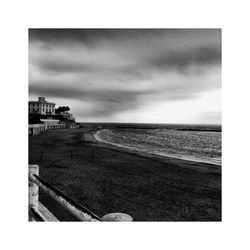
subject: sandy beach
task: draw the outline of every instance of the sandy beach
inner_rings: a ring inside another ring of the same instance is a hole
[[[48,131],[40,135],[29,137],[29,164],[40,164],[40,176],[78,202],[100,216],[113,212],[122,212],[131,215],[135,221],[221,221],[221,166],[184,160],[170,157],[159,156],[106,144],[96,140],[93,135],[97,132],[97,127],[87,127],[89,128]],[[44,194],[40,193],[40,199],[61,221],[76,220]]]

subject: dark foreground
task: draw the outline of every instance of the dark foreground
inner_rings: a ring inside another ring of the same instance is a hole
[[[93,138],[94,128],[48,131],[41,135],[29,137],[29,164],[40,164],[40,176],[69,196],[101,217],[107,213],[116,212],[122,212],[131,215],[135,221],[221,221],[221,167],[203,163],[197,163],[176,159],[152,156],[144,153],[133,152],[96,142]],[[39,199],[60,221],[72,221],[76,219],[67,212],[45,194],[41,193]]]

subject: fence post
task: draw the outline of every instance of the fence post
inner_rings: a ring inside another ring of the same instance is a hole
[[[112,213],[104,215],[101,219],[102,222],[132,222],[133,220],[133,219],[130,215],[123,213]]]
[[[40,158],[40,163],[43,159],[43,151],[41,151]]]
[[[32,206],[35,210],[38,210],[38,193],[39,189],[37,184],[34,183],[29,180],[29,210]],[[37,165],[29,165],[29,177],[32,173],[33,174],[39,175],[39,166]],[[32,221],[33,219],[29,217],[29,221]]]

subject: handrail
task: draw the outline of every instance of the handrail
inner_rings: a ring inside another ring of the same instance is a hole
[[[44,191],[65,208],[72,214],[81,221],[122,221],[133,221],[132,217],[126,214],[122,213],[113,213],[105,215],[101,218],[96,215],[88,209],[84,207],[66,195],[39,176],[39,165],[29,165],[29,212],[30,220],[41,221],[46,221],[45,217],[39,212],[38,205],[38,188],[40,188]],[[53,215],[53,222],[56,219]]]
[[[34,217],[35,221],[41,221],[45,222],[46,220],[46,218],[38,211],[40,210],[35,209],[32,205],[32,208],[31,206],[29,210],[29,214],[33,219]]]
[[[29,176],[29,180],[36,184],[44,191],[60,204],[64,207],[81,221],[100,221],[100,218],[96,215],[70,198],[54,187],[48,183],[43,179],[35,174],[32,174]]]

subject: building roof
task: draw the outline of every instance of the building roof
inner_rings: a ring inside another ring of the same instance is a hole
[[[29,101],[29,103],[38,103],[51,104],[55,105],[55,103],[44,101]]]

